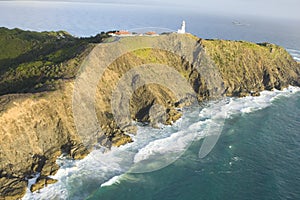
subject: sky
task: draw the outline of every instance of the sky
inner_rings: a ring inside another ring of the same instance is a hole
[[[127,4],[150,5],[174,6],[183,7],[187,9],[195,10],[201,12],[211,12],[223,14],[231,14],[233,13],[238,15],[240,14],[253,16],[264,17],[278,18],[285,19],[292,19],[300,21],[300,0],[85,0],[49,0],[47,1],[66,2],[81,2],[106,3]]]

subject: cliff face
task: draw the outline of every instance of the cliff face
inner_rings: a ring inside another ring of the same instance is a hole
[[[190,35],[169,34],[156,37],[131,37],[123,38],[116,42],[100,44],[94,48],[86,58],[76,80],[61,81],[56,91],[19,95],[6,95],[0,97],[0,186],[1,197],[14,199],[23,195],[27,185],[26,179],[36,172],[41,174],[40,182],[31,189],[35,190],[53,181],[46,177],[57,172],[58,167],[55,163],[56,158],[63,153],[76,159],[85,156],[96,141],[107,147],[114,145],[118,146],[131,141],[127,133],[135,133],[135,127],[131,124],[132,120],[144,122],[150,122],[154,127],[159,122],[170,124],[181,116],[179,108],[196,102],[220,97],[224,95],[231,96],[257,95],[263,90],[280,89],[289,85],[300,86],[300,67],[283,48],[270,44],[255,44],[247,42],[214,40],[203,40]],[[93,118],[89,119],[89,113],[85,114],[91,107],[95,112],[97,123],[93,123]],[[91,135],[90,130],[98,130],[86,141],[86,136]],[[79,133],[82,127],[87,127],[86,132]]]
[[[215,63],[222,75],[225,85],[227,96],[244,96],[250,93],[256,93],[263,90],[271,90],[275,88],[279,90],[290,85],[299,85],[300,81],[299,76],[300,69],[299,64],[295,62],[291,56],[287,53],[285,49],[276,45],[266,43],[258,44],[242,41],[238,41],[208,40],[202,40],[202,43],[207,53]]]
[[[59,168],[55,162],[56,158],[63,153],[67,154],[75,158],[81,158],[88,153],[86,150],[78,141],[80,141],[76,133],[71,110],[71,98],[67,91],[63,89],[59,90],[50,94],[40,93],[42,94],[30,94],[19,97],[3,96],[2,100],[6,98],[11,97],[10,103],[6,104],[6,109],[0,113],[0,138],[1,142],[0,151],[1,162],[0,181],[1,187],[0,191],[2,196],[13,196],[13,198],[21,197],[24,193],[27,186],[26,179],[37,173],[41,173],[41,181],[44,181],[48,175],[53,175]]]

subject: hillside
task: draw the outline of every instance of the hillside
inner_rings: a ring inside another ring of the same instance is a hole
[[[76,38],[64,31],[52,32],[40,32],[25,31],[18,29],[14,29],[0,28],[0,95],[13,93],[36,92],[51,90],[55,89],[57,80],[64,79],[74,78],[83,56],[84,52],[92,48],[91,43],[95,42],[98,43],[102,41],[102,39],[108,37],[105,33],[100,34],[96,36],[87,38]]]
[[[56,158],[62,154],[74,159],[83,158],[98,143],[105,147],[118,146],[132,141],[128,133],[136,134],[136,127],[130,122],[135,121],[149,123],[154,126],[160,123],[171,124],[182,116],[181,108],[197,103],[226,96],[236,96],[257,95],[263,90],[281,89],[290,85],[300,86],[300,67],[283,48],[272,44],[256,44],[243,41],[206,40],[187,34],[167,34],[155,37],[124,37],[119,40],[98,44],[90,44],[96,40],[75,38],[63,32],[47,33],[32,33],[33,41],[30,32],[3,29],[6,35],[15,34],[17,39],[4,39],[0,41],[8,47],[10,43],[17,46],[5,53],[1,50],[1,74],[0,87],[3,94],[0,98],[0,158],[0,188],[1,197],[12,198],[21,197],[25,192],[28,178],[37,173],[41,175],[37,183],[30,189],[34,191],[54,181],[47,176],[55,174],[59,167],[55,162]],[[66,34],[64,38],[57,37],[62,34]],[[48,46],[52,50],[46,51]]]

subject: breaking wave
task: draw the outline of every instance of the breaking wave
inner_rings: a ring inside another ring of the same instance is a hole
[[[296,61],[300,62],[300,50],[291,49],[287,49],[287,50]]]
[[[153,169],[157,166],[160,166],[162,162],[174,161],[187,149],[193,140],[199,140],[220,130],[216,125],[219,120],[224,120],[232,117],[236,114],[244,115],[270,106],[275,100],[283,96],[289,96],[300,91],[300,88],[290,86],[282,91],[275,90],[273,91],[263,91],[259,97],[230,98],[226,98],[219,101],[209,102],[205,106],[201,107],[188,108],[184,110],[183,117],[171,126],[164,126],[160,129],[156,129],[146,126],[139,126],[137,135],[133,136],[134,142],[117,148],[113,148],[111,151],[104,153],[100,150],[94,150],[88,156],[81,160],[74,161],[63,157],[59,158],[57,162],[61,167],[55,176],[50,177],[59,180],[58,182],[40,190],[41,191],[32,193],[28,191],[23,200],[42,199],[83,199],[89,196],[100,187],[110,187],[116,184],[121,184],[123,180],[130,177],[125,174],[137,170],[141,167],[146,168]]]

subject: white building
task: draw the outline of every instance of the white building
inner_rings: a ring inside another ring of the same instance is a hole
[[[184,34],[186,32],[185,29],[185,25],[186,27],[185,21],[183,21],[181,27],[181,29],[178,29],[178,33],[180,34]]]

